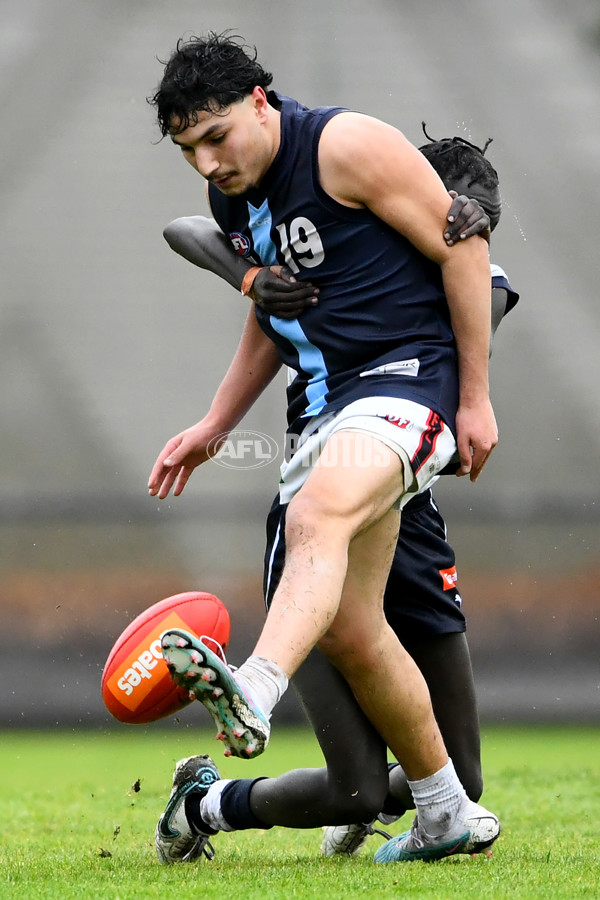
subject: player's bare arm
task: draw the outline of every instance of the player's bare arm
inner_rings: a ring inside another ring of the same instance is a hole
[[[460,474],[470,474],[471,480],[475,481],[498,440],[496,423],[489,397],[488,369],[491,311],[491,292],[487,243],[477,236],[448,246],[443,237],[448,209],[448,195],[436,173],[415,147],[396,129],[370,117],[354,113],[345,113],[335,117],[324,128],[319,148],[319,167],[322,186],[333,197],[347,206],[358,208],[366,207],[410,240],[417,249],[440,265],[457,347],[460,385],[460,402],[456,420],[458,449],[461,463]]]
[[[165,499],[173,487],[174,496],[180,496],[194,470],[214,455],[229,433],[241,420],[278,372],[281,365],[275,346],[259,327],[253,310],[250,310],[237,350],[227,372],[214,397],[207,415],[197,423],[169,440],[157,458],[149,478],[148,487],[150,495]]]
[[[165,227],[163,235],[171,249],[193,264],[217,275],[238,290],[244,276],[252,264],[234,251],[228,238],[220,229],[214,220],[204,216],[179,217]]]
[[[166,241],[173,250],[193,264],[219,276],[239,291],[245,275],[254,267],[252,262],[236,253],[229,239],[219,228],[214,220],[203,216],[180,217],[167,225],[163,232]],[[284,266],[261,267],[255,275],[248,296],[271,314],[284,319],[297,318],[307,307],[314,306],[318,301],[318,289],[308,282],[297,281]]]

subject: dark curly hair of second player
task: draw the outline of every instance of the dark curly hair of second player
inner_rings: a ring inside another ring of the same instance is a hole
[[[465,177],[470,178],[468,186],[478,183],[489,193],[486,204],[482,204],[490,220],[491,231],[495,228],[499,220],[501,212],[501,201],[497,171],[485,157],[485,153],[493,138],[488,139],[482,148],[461,137],[444,138],[439,140],[431,138],[426,129],[426,124],[422,121],[422,130],[430,142],[418,148],[430,162],[446,184]]]
[[[224,109],[251,93],[255,86],[260,86],[266,91],[274,77],[258,63],[256,49],[245,44],[241,38],[226,32],[219,34],[210,31],[205,36],[179,40],[172,56],[165,66],[164,74],[156,93],[147,101],[156,108],[158,124],[163,137],[170,133],[179,133],[195,123],[197,112],[204,111],[214,113]],[[171,125],[176,122],[176,132]]]

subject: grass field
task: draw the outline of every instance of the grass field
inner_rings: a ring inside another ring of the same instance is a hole
[[[320,830],[298,831],[279,829],[222,834],[216,838],[216,859],[167,868],[157,865],[153,848],[153,828],[168,796],[173,765],[181,756],[213,751],[218,762],[220,749],[211,733],[181,726],[172,730],[122,728],[112,732],[2,733],[0,745],[0,898],[108,900],[241,898],[245,900],[383,898],[549,898],[600,897],[600,733],[593,729],[486,729],[484,735],[485,804],[500,815],[504,829],[491,858],[462,856],[431,864],[374,865],[371,855],[381,840],[375,836],[359,858],[320,858]],[[261,774],[276,774],[296,765],[320,765],[320,752],[310,732],[278,728],[265,756],[254,761],[224,760],[220,767],[223,777],[251,777]],[[407,817],[391,829],[396,833],[409,826]]]

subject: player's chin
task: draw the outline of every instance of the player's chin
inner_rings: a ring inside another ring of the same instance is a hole
[[[246,192],[251,185],[247,184],[236,173],[221,179],[211,181],[215,187],[226,196],[238,196]]]

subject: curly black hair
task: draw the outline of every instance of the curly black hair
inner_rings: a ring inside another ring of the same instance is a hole
[[[165,65],[164,73],[157,90],[147,101],[156,108],[158,124],[162,135],[182,132],[197,121],[197,113],[201,111],[216,113],[241,100],[259,86],[266,90],[274,77],[258,63],[256,48],[246,45],[240,36],[224,32],[220,34],[210,32],[205,36],[179,40],[175,49]],[[175,122],[176,132],[172,131]]]
[[[490,229],[494,229],[499,220],[501,212],[501,201],[498,174],[484,154],[493,139],[489,138],[482,148],[459,136],[437,140],[432,139],[426,130],[426,123],[422,122],[423,131],[429,143],[418,148],[437,172],[447,188],[451,189],[454,180],[469,177],[468,185],[478,184],[487,194],[486,202],[481,203],[490,220]]]

